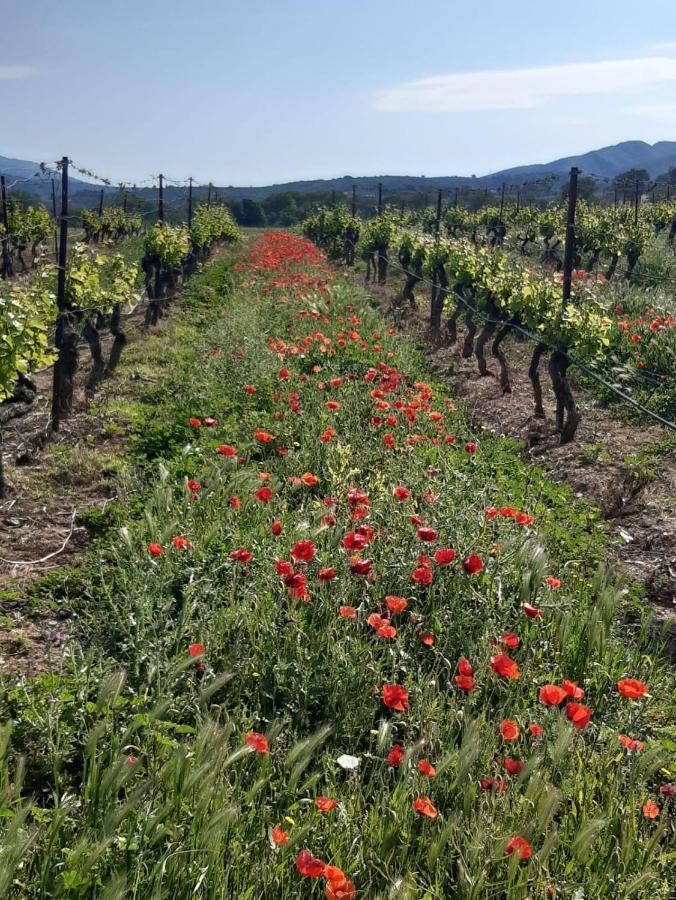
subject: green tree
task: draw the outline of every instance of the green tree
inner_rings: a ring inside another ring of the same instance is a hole
[[[630,192],[635,190],[638,183],[639,193],[644,193],[651,183],[651,179],[647,170],[633,168],[616,176],[613,180],[613,187],[620,191]]]

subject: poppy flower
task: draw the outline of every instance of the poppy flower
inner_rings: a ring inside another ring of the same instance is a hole
[[[282,523],[278,520],[274,520],[271,525],[271,531],[273,536],[277,536],[281,535],[282,531]]]
[[[477,554],[471,554],[463,561],[463,567],[466,573],[470,575],[474,575],[480,573],[484,567],[482,559]]]
[[[401,486],[394,487],[393,495],[397,500],[404,501],[409,499],[411,495],[411,491],[405,487]]]
[[[466,676],[470,676],[474,674],[474,670],[470,662],[464,657],[460,657],[458,664],[458,670],[461,675]]]
[[[371,573],[372,565],[371,561],[354,558],[353,559],[350,565],[350,572],[353,574],[363,576],[367,576]]]
[[[524,512],[520,512],[516,514],[515,520],[516,524],[524,526],[528,526],[532,524],[534,520],[533,516],[528,514]]]
[[[559,589],[561,585],[560,579],[550,576],[545,579],[546,584],[553,590]]]
[[[231,445],[225,444],[221,444],[216,448],[216,452],[220,455],[227,457],[234,457],[237,455],[237,451],[235,447]]]
[[[280,368],[278,374],[278,378],[281,380],[285,380],[290,378],[291,374],[288,369],[284,368]]]
[[[527,617],[532,618],[541,618],[543,614],[541,610],[533,606],[529,603],[524,603],[522,608]]]
[[[566,716],[573,726],[578,730],[584,730],[589,723],[592,715],[592,709],[582,704],[574,702],[569,702],[566,706]]]
[[[443,566],[448,565],[454,561],[456,557],[456,552],[454,549],[446,548],[436,550],[434,557],[435,561],[438,565]]]
[[[395,628],[390,625],[386,623],[380,626],[377,631],[377,636],[382,639],[392,639],[396,636],[397,632]]]
[[[499,508],[497,512],[500,517],[508,518],[512,518],[516,517],[517,513],[517,509],[510,507],[504,506]]]
[[[583,698],[585,694],[584,690],[578,687],[577,683],[569,680],[563,680],[562,686],[567,695],[574,700],[579,700]]]
[[[356,887],[353,881],[346,879],[341,880],[328,880],[325,890],[325,896],[326,900],[356,900],[357,894]]]
[[[307,579],[304,574],[297,572],[292,572],[284,577],[284,584],[292,598],[301,599],[306,599],[309,595],[307,589]]]
[[[549,684],[542,687],[539,692],[539,697],[542,702],[549,706],[557,706],[565,700],[568,695],[565,689],[556,685]]]
[[[283,560],[277,560],[275,564],[275,570],[278,575],[283,576],[291,575],[293,572],[293,565],[289,561]]]
[[[234,560],[243,564],[246,564],[252,560],[253,554],[245,548],[240,548],[230,553],[230,558]]]
[[[515,852],[521,860],[529,859],[532,855],[532,848],[529,842],[524,838],[520,836],[515,836],[510,839],[505,848],[505,855],[511,855]]]
[[[658,817],[660,813],[660,807],[651,800],[649,800],[643,805],[642,810],[644,818],[654,819]]]
[[[315,544],[310,540],[302,540],[297,542],[291,551],[291,555],[295,561],[309,562],[313,560],[315,555]]]
[[[467,442],[465,445],[465,451],[470,454],[475,454],[478,448],[476,443],[472,442]]]
[[[385,597],[385,601],[388,608],[392,613],[397,614],[401,613],[408,607],[408,601],[404,598],[393,595],[389,595]]]
[[[200,419],[195,417],[190,417],[188,420],[188,424],[192,426],[193,427],[201,427],[202,423]]]
[[[645,745],[642,741],[631,738],[625,735],[619,735],[618,738],[619,743],[627,749],[630,753],[634,751],[640,751],[644,749]]]
[[[247,395],[252,395],[256,393],[256,387],[252,385],[246,385],[245,387],[245,391]]]
[[[435,642],[435,637],[433,633],[429,631],[420,631],[420,638],[423,644],[428,647],[432,647]]]
[[[382,616],[378,613],[371,613],[367,619],[367,624],[377,630],[387,623],[387,620],[382,618]]]
[[[332,438],[336,436],[336,432],[332,427],[327,427],[324,432],[320,436],[320,441],[323,443],[328,443]]]
[[[263,444],[266,444],[274,441],[274,436],[268,433],[261,429],[255,429],[254,434],[257,441]]]
[[[187,488],[191,491],[196,493],[201,490],[201,484],[194,480],[188,480],[186,484]]]
[[[269,743],[267,739],[263,734],[255,732],[250,732],[246,735],[245,742],[246,746],[252,749],[258,754],[267,754],[269,751]]]
[[[260,502],[267,503],[272,499],[273,495],[272,491],[269,487],[265,486],[255,492],[254,497]]]
[[[321,583],[326,583],[332,581],[336,576],[336,569],[329,567],[325,568],[321,568],[318,573],[318,578]]]
[[[504,767],[508,774],[512,776],[518,776],[524,768],[525,763],[519,760],[509,757],[504,759]]]
[[[417,528],[417,536],[422,542],[431,543],[435,542],[437,539],[437,531],[433,528],[421,526]]]
[[[531,723],[529,726],[529,731],[533,737],[539,737],[543,735],[544,729],[539,724],[535,723]]]
[[[177,535],[172,538],[172,544],[175,549],[184,550],[191,550],[193,547],[192,543],[184,537]]]
[[[274,843],[279,846],[284,846],[288,841],[289,835],[288,831],[286,831],[279,826],[274,826],[271,831],[271,836]]]
[[[668,784],[660,785],[659,792],[661,795],[671,797],[676,796],[676,783],[666,783]]]
[[[344,618],[355,619],[357,618],[357,613],[354,607],[348,606],[339,606],[339,615]]]
[[[482,778],[480,781],[480,785],[483,790],[489,790],[493,788],[498,792],[504,792],[508,790],[508,787],[504,780],[500,776],[496,776],[494,779],[488,778]]]
[[[617,681],[617,688],[620,694],[626,698],[636,700],[647,694],[647,688],[644,683],[636,679],[630,678]]]
[[[329,882],[340,882],[345,880],[345,873],[339,867],[332,865],[325,865],[324,876]]]
[[[511,632],[509,632],[502,635],[499,642],[512,649],[518,648],[520,642],[518,636]]]
[[[486,519],[490,520],[494,519],[498,514],[498,510],[494,507],[486,507],[485,509]]]
[[[191,658],[197,658],[203,656],[205,651],[205,645],[201,643],[191,643],[188,648],[189,654]]]
[[[366,548],[369,542],[368,537],[364,534],[354,531],[352,531],[347,533],[343,539],[342,544],[345,550],[352,552],[359,551]]]
[[[326,865],[320,860],[316,858],[307,850],[303,850],[297,855],[295,865],[300,874],[306,877],[317,878],[322,877]]]
[[[317,809],[323,813],[328,813],[337,807],[338,803],[334,800],[323,796],[320,796],[315,799],[315,805]]]
[[[207,427],[215,427],[218,425],[218,421],[214,418],[210,417],[206,417],[203,421],[203,424]]]
[[[432,778],[437,775],[436,770],[432,764],[428,761],[424,759],[420,759],[418,763],[417,767],[420,773],[426,777]]]
[[[387,708],[395,710],[399,712],[403,712],[408,709],[409,692],[403,686],[396,684],[385,684],[382,689],[382,701]]]
[[[317,484],[319,480],[317,476],[310,472],[305,472],[301,477],[302,483],[306,486],[311,487]]]
[[[520,676],[520,671],[516,662],[505,654],[499,654],[490,658],[491,669],[502,677],[513,679],[518,679]]]
[[[413,802],[413,807],[419,814],[427,817],[433,819],[437,817],[438,813],[431,800],[428,796],[417,797]]]
[[[230,506],[235,509],[239,509],[241,506],[241,501],[239,497],[238,496],[234,496],[230,498],[229,503]]]
[[[396,767],[400,766],[404,759],[405,753],[404,747],[400,744],[396,742],[391,749],[386,758],[390,764]]]
[[[505,719],[501,723],[499,728],[502,738],[507,741],[516,740],[519,736],[519,730],[517,724],[513,720]]]
[[[164,554],[164,550],[161,545],[152,542],[147,545],[147,551],[149,555],[156,558],[161,556]]]
[[[454,677],[455,682],[460,689],[466,691],[467,693],[471,693],[475,685],[473,677],[459,674]]]
[[[427,586],[432,583],[433,577],[432,572],[428,566],[420,566],[413,571],[411,576],[414,581],[424,586]]]

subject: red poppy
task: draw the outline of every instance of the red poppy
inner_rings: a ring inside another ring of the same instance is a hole
[[[437,775],[436,770],[432,764],[428,761],[424,759],[420,759],[418,763],[418,769],[420,773],[426,777],[432,778]]]
[[[390,764],[397,767],[400,766],[403,761],[405,753],[405,749],[402,745],[397,743],[398,744],[394,744],[386,758]]]
[[[504,767],[508,774],[512,776],[518,776],[524,768],[525,763],[519,760],[509,757],[504,759]]]
[[[499,641],[506,646],[512,649],[518,648],[520,642],[518,636],[511,632],[509,632],[502,635]]]
[[[425,646],[430,647],[434,645],[435,641],[435,637],[433,633],[428,631],[420,631],[420,638],[422,642]]]
[[[647,694],[647,688],[645,684],[637,679],[630,678],[617,681],[617,688],[620,694],[626,698],[636,700]]]
[[[498,510],[494,507],[486,507],[485,512],[487,519],[491,520],[495,518],[498,514]]]
[[[355,883],[347,878],[340,880],[328,880],[325,890],[325,896],[326,900],[356,900],[357,894]]]
[[[229,503],[230,506],[235,509],[239,509],[241,506],[241,502],[239,497],[238,496],[234,496],[230,498]]]
[[[160,544],[152,542],[147,545],[147,552],[153,557],[159,557],[164,554],[164,550]]]
[[[248,395],[252,395],[256,393],[256,387],[252,385],[246,385],[245,387],[245,391]]]
[[[230,553],[230,558],[243,564],[247,564],[253,558],[253,554],[245,548],[240,548]]]
[[[431,543],[435,542],[437,539],[437,533],[435,529],[428,527],[424,527],[422,526],[417,528],[417,533],[418,537],[422,542]]]
[[[218,420],[214,419],[216,418],[207,417],[203,420],[203,424],[207,427],[216,427],[218,424]]]
[[[291,551],[291,555],[295,561],[309,562],[313,560],[315,555],[315,544],[310,540],[302,540],[297,542]]]
[[[367,619],[367,624],[377,630],[387,623],[387,620],[382,618],[382,616],[378,613],[371,613]]]
[[[582,704],[574,702],[569,702],[566,706],[566,716],[573,726],[578,730],[584,730],[589,723],[592,715],[592,709]]]
[[[660,807],[651,800],[645,802],[642,808],[643,815],[645,818],[654,819],[658,817],[660,813]]]
[[[310,472],[305,472],[301,477],[302,483],[306,486],[311,487],[317,484],[319,480],[317,476]]]
[[[354,607],[348,606],[339,606],[339,612],[340,616],[344,618],[357,619],[357,613]]]
[[[556,590],[560,588],[561,584],[560,579],[550,576],[549,576],[544,580],[551,589]]]
[[[668,783],[660,786],[659,791],[661,795],[671,797],[676,796],[676,783]]]
[[[472,676],[460,675],[455,675],[454,679],[458,687],[462,690],[466,691],[467,693],[471,693],[475,685],[474,680]]]
[[[541,618],[543,614],[541,610],[533,606],[529,603],[524,603],[522,608],[527,617],[532,618]]]
[[[392,639],[396,636],[397,632],[395,628],[390,625],[386,623],[378,628],[377,632],[377,636],[382,639]]]
[[[466,573],[470,575],[474,575],[480,573],[484,567],[482,559],[477,554],[471,554],[463,561],[463,567]]]
[[[498,509],[497,513],[500,517],[509,518],[514,518],[517,514],[517,510],[511,507],[503,506]]]
[[[489,790],[493,788],[498,792],[504,792],[508,790],[508,786],[502,777],[497,776],[493,779],[489,778],[482,778],[480,781],[480,785],[483,790]]]
[[[306,599],[309,595],[307,589],[307,579],[304,574],[297,572],[292,572],[284,577],[284,583],[292,598],[301,599]]]
[[[277,536],[281,535],[282,531],[282,523],[278,520],[274,520],[271,525],[271,531],[273,536]]]
[[[272,499],[273,495],[272,491],[269,487],[265,486],[255,492],[254,497],[260,502],[267,503]]]
[[[443,566],[448,565],[454,561],[456,557],[456,552],[454,549],[446,548],[436,550],[434,557],[435,561],[438,565]]]
[[[512,679],[518,679],[520,676],[520,671],[516,662],[505,654],[499,654],[490,658],[490,664],[492,670],[501,676]]]
[[[631,738],[625,735],[619,735],[618,738],[619,743],[627,749],[630,753],[634,751],[640,751],[644,749],[645,745],[642,741]]]
[[[404,501],[409,499],[411,495],[411,491],[405,487],[401,486],[394,487],[393,493],[395,498],[401,501]]]
[[[175,549],[184,550],[191,550],[193,547],[192,543],[184,537],[179,535],[177,535],[172,538],[172,544]]]
[[[458,664],[458,670],[461,675],[466,676],[470,676],[474,674],[474,670],[470,662],[464,657],[460,657]]]
[[[337,807],[338,803],[333,799],[322,796],[318,796],[315,800],[315,805],[317,809],[323,813],[328,813]]]
[[[203,656],[205,651],[205,645],[201,643],[191,643],[188,648],[189,654],[191,658],[197,658]]]
[[[332,865],[325,865],[324,876],[329,882],[340,882],[345,880],[345,873],[339,867]]]
[[[195,417],[190,417],[188,420],[188,424],[192,426],[193,427],[199,427],[203,424],[202,423],[200,419]]]
[[[385,597],[385,601],[388,608],[392,613],[397,614],[401,613],[408,607],[408,601],[404,598],[393,595],[389,595]]]
[[[336,569],[329,567],[327,568],[321,568],[318,573],[318,578],[321,583],[326,583],[332,581],[336,576]]]
[[[320,436],[320,441],[323,443],[328,443],[332,438],[336,436],[336,432],[332,427],[327,427],[324,432]]]
[[[346,534],[342,542],[344,549],[350,552],[359,551],[366,548],[369,542],[368,537],[364,534],[355,531],[351,531]]]
[[[475,454],[476,453],[478,448],[476,443],[472,442],[467,442],[465,445],[465,451],[471,454]]]
[[[524,526],[528,526],[532,524],[534,520],[533,516],[528,514],[524,512],[520,512],[516,514],[515,520],[516,524]]]
[[[543,735],[544,729],[539,724],[535,723],[531,723],[529,726],[529,731],[533,737],[538,737]]]
[[[201,484],[194,480],[188,480],[186,484],[187,488],[191,491],[196,493],[201,490]]]
[[[271,831],[272,840],[279,846],[284,846],[288,841],[289,836],[289,832],[284,830],[279,826],[274,826]]]
[[[281,380],[285,380],[291,378],[291,374],[288,369],[284,368],[280,368],[278,374],[279,379]]]
[[[293,573],[293,566],[291,562],[284,560],[277,560],[275,564],[275,570],[277,574],[281,576],[285,576],[289,575]]]
[[[382,701],[387,708],[402,712],[408,709],[409,692],[403,686],[396,684],[385,684],[382,689]]]
[[[501,735],[504,740],[509,741],[518,739],[519,735],[519,730],[516,722],[512,720],[506,719],[501,722],[499,730]]]
[[[372,565],[371,561],[365,560],[361,560],[354,557],[350,565],[350,572],[353,574],[363,576],[368,576],[371,572]]]
[[[428,796],[417,797],[413,802],[413,807],[419,814],[433,819],[437,817],[438,813],[431,800]]]
[[[529,859],[532,855],[532,848],[529,842],[524,838],[520,836],[514,836],[508,842],[505,849],[505,855],[511,855],[515,852],[521,860]]]
[[[564,688],[551,684],[549,684],[542,687],[539,692],[539,697],[542,702],[549,706],[557,706],[565,700],[568,695]]]
[[[246,736],[245,742],[246,746],[250,748],[259,754],[267,754],[269,751],[269,743],[267,739],[263,734],[255,732],[249,732]]]
[[[577,683],[569,680],[563,680],[562,685],[566,695],[574,700],[579,700],[583,698],[585,694],[584,690],[578,687]]]
[[[428,566],[420,566],[413,571],[411,576],[414,581],[422,585],[426,586],[432,583],[433,577],[432,572]]]
[[[255,439],[261,443],[266,444],[274,441],[274,436],[268,433],[261,429],[255,429],[254,433]]]
[[[318,878],[323,876],[325,865],[321,860],[315,858],[308,850],[301,850],[296,858],[296,867],[300,874],[306,877]]]
[[[235,447],[231,445],[225,444],[221,444],[216,448],[216,452],[220,455],[227,457],[234,457],[237,455],[237,451]]]

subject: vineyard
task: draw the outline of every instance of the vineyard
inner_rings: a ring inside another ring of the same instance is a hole
[[[0,595],[3,628],[12,630],[13,602],[27,600],[35,620],[55,618],[61,636],[45,638],[45,662],[34,678],[5,669],[0,679],[0,897],[10,900],[153,900],[293,898],[424,900],[502,898],[670,898],[673,890],[676,778],[675,679],[638,588],[606,568],[606,532],[599,512],[532,463],[515,443],[483,431],[430,368],[428,350],[452,345],[486,378],[495,359],[497,394],[516,389],[510,348],[528,346],[534,418],[544,417],[541,371],[546,359],[555,399],[560,443],[573,442],[581,417],[569,375],[574,366],[608,407],[671,428],[675,416],[676,322],[674,315],[676,203],[614,208],[578,204],[445,209],[410,211],[384,208],[367,220],[340,204],[315,211],[298,234],[272,231],[243,238],[221,204],[192,206],[187,224],[152,223],[118,208],[85,211],[78,240],[68,242],[67,200],[55,262],[44,257],[56,223],[17,208],[3,242],[6,267],[0,293],[0,425],[35,408],[38,374],[54,371],[53,394],[39,448],[75,413],[103,419],[119,440],[120,475],[84,550]],[[416,315],[427,321],[427,347],[416,348],[402,326]],[[82,386],[77,382],[82,345],[92,359]],[[387,291],[383,313],[369,291]],[[132,341],[125,324],[134,313],[139,321]]]

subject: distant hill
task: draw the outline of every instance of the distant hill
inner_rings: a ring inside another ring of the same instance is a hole
[[[330,179],[308,180],[261,186],[215,186],[221,198],[262,200],[271,195],[287,192],[312,193],[331,191],[350,193],[354,184],[360,194],[375,194],[380,181],[386,193],[422,192],[461,187],[494,189],[504,183],[512,185],[551,179],[553,189],[563,181],[571,166],[578,166],[584,173],[602,179],[610,179],[631,168],[646,169],[653,179],[676,166],[676,141],[662,141],[651,145],[642,141],[626,141],[619,144],[541,164],[520,166],[477,177],[448,176],[438,177],[382,175],[372,176],[344,176]],[[14,186],[48,201],[52,197],[48,176],[39,176],[39,163],[0,157],[0,174],[4,174],[9,182],[18,179],[29,179]],[[96,205],[101,187],[73,177],[70,181],[74,206]],[[147,199],[156,195],[156,188],[144,188],[134,192]],[[112,194],[118,190],[114,187],[105,187],[105,194]],[[169,187],[167,193],[168,201],[177,190]],[[201,189],[195,193],[201,197],[205,189]]]

